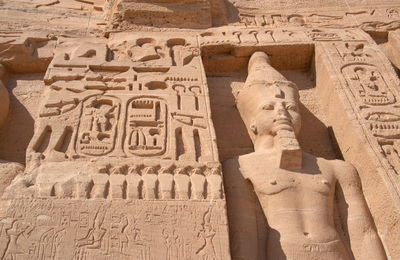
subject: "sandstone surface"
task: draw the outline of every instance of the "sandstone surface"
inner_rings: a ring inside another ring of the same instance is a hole
[[[352,259],[400,259],[400,4],[398,0],[325,0],[182,0],[0,0],[0,259],[77,259],[199,260]]]

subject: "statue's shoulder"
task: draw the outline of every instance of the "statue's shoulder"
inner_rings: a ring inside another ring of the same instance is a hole
[[[336,179],[341,180],[354,180],[359,178],[356,168],[350,163],[342,160],[337,159],[333,160],[329,160],[322,158],[318,158],[318,163],[319,165],[323,165],[327,168],[335,175]]]
[[[248,178],[250,173],[252,172],[251,169],[253,164],[254,166],[254,153],[249,153],[251,154],[248,154],[232,157],[224,161],[223,162],[222,164],[224,172],[228,172],[232,174],[236,172],[237,173],[241,175],[245,178]]]
[[[233,164],[234,165],[238,165],[245,164],[253,160],[254,158],[255,153],[249,153],[247,154],[241,155],[232,157],[223,161],[223,165],[229,165]]]

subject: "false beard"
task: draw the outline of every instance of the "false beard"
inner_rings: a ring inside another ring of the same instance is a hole
[[[292,170],[300,170],[302,167],[302,151],[294,132],[287,130],[279,130],[275,137],[277,150],[279,155],[278,156],[278,167],[283,169]]]

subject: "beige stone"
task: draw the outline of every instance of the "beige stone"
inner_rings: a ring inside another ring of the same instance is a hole
[[[357,172],[350,164],[338,161],[329,161],[301,152],[295,136],[300,130],[300,117],[298,111],[298,94],[296,85],[287,80],[270,66],[268,56],[262,52],[256,52],[251,58],[249,64],[249,74],[244,86],[237,95],[237,106],[252,138],[255,152],[228,160],[224,164],[225,174],[242,175],[244,180],[249,180],[258,198],[268,224],[268,244],[259,246],[266,250],[267,259],[349,259],[353,256],[357,259],[369,258],[378,259],[386,259],[385,251],[377,234],[367,206],[362,194],[361,186]],[[240,187],[231,186],[228,190],[228,209],[234,211],[230,215],[234,220],[232,225],[241,225],[242,210],[235,203],[235,198],[240,196]],[[241,248],[241,242],[231,241],[233,258],[257,259],[257,246]],[[230,239],[244,241],[243,236],[249,239],[248,231],[241,233],[240,228],[233,226]],[[337,214],[344,230],[344,237],[336,228]],[[253,233],[253,241],[257,245],[257,233]],[[245,218],[243,222],[254,226],[257,222],[250,223]],[[336,191],[335,186],[341,187]],[[282,164],[283,159],[288,162]],[[254,202],[249,199],[247,203]]]
[[[399,56],[397,51],[400,45],[400,30],[396,30],[389,33],[388,38],[389,48],[388,53],[388,57],[397,68],[400,68],[400,56]]]
[[[400,132],[399,53],[400,5],[397,0],[334,1],[306,0],[287,1],[177,0],[128,1],[124,0],[17,0],[0,2],[0,254],[2,259],[139,259],[196,260],[242,259],[256,260],[289,259],[400,259]]]
[[[10,103],[9,96],[9,94],[6,88],[4,87],[3,83],[4,77],[5,79],[6,70],[2,64],[0,64],[0,110],[1,111],[0,116],[0,127],[4,125],[6,122],[8,115]]]
[[[33,222],[38,215],[57,215],[61,222],[44,221],[42,225],[33,225],[29,237],[31,243],[40,244],[41,238],[48,230],[59,229],[63,226],[76,229],[78,225],[71,213],[86,210],[85,225],[93,225],[89,231],[82,230],[83,234],[65,235],[51,234],[51,240],[63,245],[54,250],[69,248],[71,256],[78,259],[89,258],[109,252],[111,258],[136,259],[140,254],[143,259],[154,259],[168,254],[170,260],[179,257],[229,259],[229,246],[225,203],[218,157],[211,119],[206,84],[197,42],[195,37],[173,38],[168,34],[156,35],[144,38],[139,34],[113,34],[109,40],[89,38],[81,42],[74,39],[59,39],[53,60],[44,78],[46,86],[43,95],[32,139],[27,148],[25,173],[18,175],[4,193],[3,198],[18,204],[31,199],[31,205],[21,211],[23,222]],[[138,242],[130,239],[130,215],[137,210],[141,221],[148,221],[151,227],[141,231],[141,250],[128,249]],[[55,203],[61,209],[68,206],[71,212],[65,214],[43,211],[45,203]],[[21,255],[40,254],[39,247],[30,253],[29,244],[20,242]],[[4,210],[6,218],[16,219],[14,214]],[[109,205],[119,200],[115,207],[123,210],[118,213]],[[114,227],[115,217],[121,220],[121,228]],[[165,247],[158,248],[158,239],[164,240]],[[6,250],[4,254],[13,258],[15,253]],[[161,232],[157,239],[153,238],[155,230]],[[24,211],[31,209],[34,214],[27,216]],[[45,253],[59,255],[50,250]],[[183,221],[187,223],[186,227],[179,224]],[[183,244],[177,246],[177,239]],[[96,207],[88,211],[86,207]],[[204,172],[214,172],[209,175]],[[130,210],[123,209],[132,206]]]
[[[107,1],[106,6],[105,14],[108,19],[108,31],[115,31],[128,30],[134,28],[138,25],[161,27],[172,27],[191,28],[195,29],[202,28],[208,28],[214,26],[219,26],[227,24],[228,19],[227,9],[223,0],[197,0],[179,1],[175,0],[171,1],[160,0],[143,2],[139,1]]]

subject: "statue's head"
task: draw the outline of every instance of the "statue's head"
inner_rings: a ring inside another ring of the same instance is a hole
[[[297,136],[301,125],[298,105],[299,99],[299,95],[297,87],[294,83],[289,81],[278,72],[271,67],[268,56],[263,52],[256,52],[251,57],[249,63],[249,73],[245,85],[238,93],[236,97],[237,107],[248,129],[251,138],[253,142],[259,137],[267,135],[275,136],[282,130],[292,132]]]

